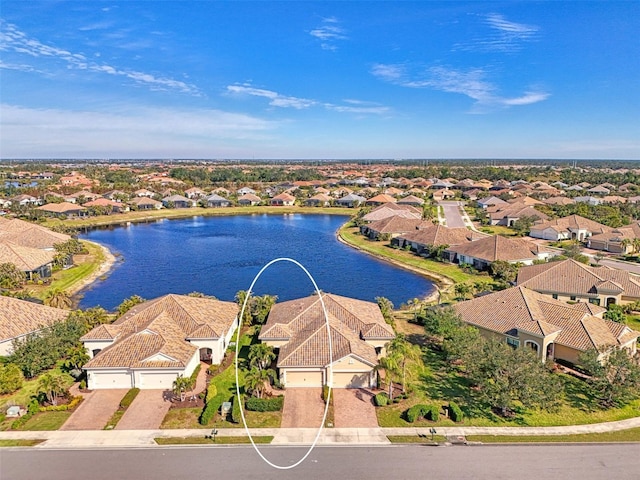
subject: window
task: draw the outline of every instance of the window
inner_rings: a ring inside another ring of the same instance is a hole
[[[576,301],[576,296],[574,295],[572,296],[570,296],[570,300],[572,301]]]
[[[518,348],[520,345],[520,341],[517,339],[511,337],[507,337],[506,340],[507,344],[512,347],[514,348]]]
[[[596,305],[600,305],[600,299],[596,298],[590,298],[589,301],[589,303]]]
[[[558,294],[552,294],[552,298],[554,299],[558,299]]]
[[[530,340],[526,340],[528,341],[525,341],[525,346],[527,346],[537,353],[539,350],[539,345],[535,342]]]

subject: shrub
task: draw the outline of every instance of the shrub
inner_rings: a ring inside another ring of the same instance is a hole
[[[84,380],[80,381],[79,388],[81,390],[86,390],[87,386],[86,380],[82,379]]]
[[[207,369],[207,374],[212,376],[215,375],[219,372],[220,366],[219,364],[211,364]]]
[[[190,378],[194,383],[194,385],[196,381],[199,373],[201,369],[201,365],[203,364],[198,364],[191,375]]]
[[[379,393],[374,396],[374,404],[379,407],[381,406],[385,406],[389,403],[389,399],[388,394],[383,392],[384,393]]]
[[[210,383],[207,388],[205,399],[205,403],[209,403],[213,401],[213,400],[217,395],[217,388],[215,384],[211,383]]]
[[[426,405],[418,404],[411,407],[405,412],[405,416],[408,422],[413,423],[417,420],[423,417],[427,411],[429,407]]]
[[[435,421],[434,422],[439,420],[439,407],[435,405],[427,406],[427,410],[423,412],[423,416],[429,420]]]
[[[326,405],[327,399],[327,398],[329,395],[329,386],[327,385],[323,385],[322,390],[322,399]],[[333,394],[331,394],[330,399],[330,405],[333,405],[333,401],[334,397]]]
[[[208,402],[205,406],[198,420],[201,425],[208,425],[211,420],[212,420],[218,409],[217,402]]]
[[[461,409],[455,402],[451,401],[450,400],[448,409],[450,418],[455,422],[461,422],[463,418],[463,413]]]
[[[283,395],[267,398],[260,398],[252,397],[248,399],[245,404],[246,409],[250,411],[262,412],[273,411],[279,411],[282,409],[284,401],[284,396]]]
[[[237,395],[233,397],[232,396],[232,400],[231,421],[234,423],[239,423],[242,421],[241,410],[240,412],[242,397],[239,401]]]
[[[40,407],[40,411],[64,411],[71,410],[77,406],[84,398],[81,396],[77,396],[72,398],[72,400],[68,404],[51,406],[44,407]]]
[[[128,408],[131,404],[138,394],[140,390],[139,388],[131,388],[125,395],[120,402],[120,407],[124,409]]]
[[[20,389],[23,385],[24,377],[18,365],[11,363],[4,365],[0,365],[0,394],[7,394],[12,393]]]

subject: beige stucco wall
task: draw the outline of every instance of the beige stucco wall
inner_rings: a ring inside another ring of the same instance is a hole
[[[582,352],[563,345],[555,344],[554,347],[554,356],[555,358],[564,360],[575,364],[579,363],[579,357]]]
[[[333,371],[351,371],[366,372],[371,371],[373,367],[363,362],[359,359],[350,355],[338,360],[332,364]]]

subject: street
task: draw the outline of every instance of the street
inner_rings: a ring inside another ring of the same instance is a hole
[[[8,480],[69,480],[80,479],[105,480],[217,478],[222,479],[328,479],[390,478],[397,479],[471,479],[476,480],[561,478],[582,480],[612,478],[618,480],[637,479],[640,468],[639,444],[549,445],[500,445],[439,447],[415,446],[355,447],[316,447],[302,464],[290,470],[278,470],[266,464],[250,446],[216,446],[82,450],[51,450],[34,448],[16,449],[5,448],[0,451],[0,478]],[[260,451],[272,462],[282,466],[294,464],[306,453],[307,448],[263,446]]]

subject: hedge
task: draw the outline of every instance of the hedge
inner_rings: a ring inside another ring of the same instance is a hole
[[[246,400],[245,404],[245,408],[250,411],[264,412],[271,411],[279,411],[282,409],[284,401],[284,396],[280,395],[280,396],[271,397],[267,398],[260,398],[252,397]]]
[[[434,405],[430,405],[418,404],[411,407],[405,412],[405,416],[408,422],[412,423],[421,418],[423,418],[434,421],[439,421],[439,408]]]
[[[213,400],[217,395],[217,388],[215,384],[212,383],[211,382],[207,388],[205,399],[205,403],[209,403],[213,401]]]
[[[427,410],[424,414],[424,417],[435,422],[439,420],[439,407],[434,405],[430,405],[432,406],[428,406]]]
[[[450,418],[455,422],[461,422],[463,419],[463,413],[461,409],[455,402],[451,401],[450,400],[448,409]]]
[[[239,423],[242,421],[241,410],[240,412],[242,398],[242,396],[239,402],[238,399],[237,395],[236,395],[232,397],[231,421],[234,423]]]
[[[381,392],[383,393],[379,393],[374,396],[374,402],[375,406],[386,406],[389,402],[389,398],[387,393]]]
[[[83,396],[74,396],[68,404],[52,406],[42,407],[41,406],[40,411],[65,411],[70,410],[76,407],[79,403],[83,401]]]
[[[196,381],[199,373],[201,369],[202,364],[200,363],[199,363],[194,370],[190,377],[190,378],[194,383],[194,385]]]
[[[322,390],[322,399],[326,405],[327,398],[329,395],[329,386],[327,385],[323,385]],[[334,394],[331,394],[330,399],[330,405],[333,405]]]
[[[199,418],[199,423],[202,425],[207,425],[212,419],[216,413],[219,407],[216,402],[213,401],[206,404]]]
[[[128,408],[131,404],[138,394],[140,390],[139,388],[131,388],[125,395],[120,402],[120,407],[124,409]]]

